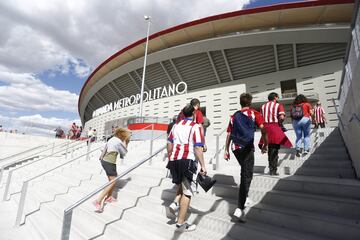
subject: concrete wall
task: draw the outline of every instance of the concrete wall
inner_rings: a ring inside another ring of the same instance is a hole
[[[341,112],[340,116],[342,121],[339,125],[341,132],[351,158],[358,178],[360,178],[360,106],[360,53],[359,51],[360,47],[360,11],[354,13],[353,26],[351,41],[349,44],[348,49],[347,60],[346,58],[342,82],[339,103],[339,107]],[[356,6],[360,6],[358,2]]]
[[[147,62],[148,66],[147,71],[153,67],[164,75],[152,73],[155,78],[148,74],[145,84],[149,81],[157,82],[161,77],[164,83],[159,86],[167,85],[170,78],[171,82],[187,81],[189,89],[196,90],[202,86],[212,86],[218,82],[222,83],[229,82],[227,77],[230,73],[230,81],[239,79],[246,81],[245,77],[240,77],[237,72],[241,72],[246,67],[249,76],[255,76],[257,72],[272,72],[264,69],[268,69],[267,65],[250,66],[249,62],[256,65],[263,58],[267,59],[272,57],[275,59],[269,62],[265,61],[268,65],[270,62],[274,65],[273,71],[280,71],[287,68],[281,65],[291,64],[295,67],[307,65],[301,64],[301,53],[304,53],[300,49],[302,44],[317,44],[346,43],[348,39],[349,27],[347,24],[343,25],[326,25],[313,26],[307,26],[296,28],[258,31],[212,38],[188,44],[183,44],[149,54]],[[136,82],[134,75],[131,80],[128,75],[137,71],[136,75],[142,71],[143,63],[143,58],[140,58],[127,63],[113,70],[94,84],[85,95],[80,105],[80,117],[84,120],[85,110],[91,112],[104,105],[109,102],[106,97],[113,100],[119,99],[110,97],[114,94],[114,84],[119,90],[125,89],[133,94],[138,93],[140,81]],[[184,69],[179,67],[185,63],[179,64],[182,60],[193,61],[194,56],[197,59],[194,68],[188,66]],[[249,55],[245,52],[238,53],[239,49],[249,48],[247,47],[258,47],[258,52]],[[305,60],[309,63],[317,61],[317,55],[312,58],[308,48]],[[280,54],[281,46],[291,46],[292,52],[285,51],[286,57]],[[333,52],[323,49],[321,56],[328,56],[330,60]],[[270,55],[262,47],[272,47],[274,53]],[[112,88],[107,91],[100,93],[102,89],[107,85]],[[200,81],[196,82],[206,74],[206,83]],[[248,62],[242,61],[242,56],[247,56]],[[165,67],[166,63],[172,65],[172,67]],[[248,79],[261,79],[261,76]],[[314,77],[314,75],[305,75],[304,77]],[[284,79],[280,74],[278,80]],[[217,79],[214,73],[215,71],[218,75]],[[98,92],[100,96],[94,97]],[[215,57],[218,53],[222,56]],[[118,79],[123,79],[120,84]],[[234,85],[234,81],[229,83]],[[128,94],[122,94],[121,95],[128,96]],[[224,67],[229,64],[228,68]]]
[[[336,115],[335,109],[332,102],[332,98],[337,98],[339,91],[339,85],[341,77],[342,65],[342,60],[337,60],[328,62],[271,73],[216,85],[206,89],[201,89],[195,92],[189,92],[184,95],[180,95],[152,101],[144,103],[144,116],[165,117],[171,118],[179,113],[183,106],[193,98],[198,98],[201,102],[201,106],[207,108],[207,117],[211,120],[211,125],[208,130],[208,136],[218,133],[226,128],[230,115],[240,108],[239,99],[239,95],[243,92],[247,91],[254,95],[254,102],[259,101],[266,101],[268,93],[275,91],[281,94],[280,81],[296,79],[298,93],[317,92],[327,114],[328,121],[328,125],[333,126],[337,126],[338,121]],[[86,122],[85,129],[91,127],[97,129],[100,138],[104,133],[105,123],[111,120],[138,115],[139,105],[135,105],[127,107],[98,116]],[[289,111],[289,105],[285,104],[286,111]]]
[[[182,108],[193,98],[198,98],[201,102],[201,107],[207,107],[207,115],[211,122],[211,126],[209,127],[208,132],[210,134],[216,133],[224,129],[230,115],[239,108],[239,95],[243,92],[245,92],[245,85],[239,84],[234,86],[216,87],[212,89],[202,90],[195,92],[190,92],[184,95],[179,95],[162,99],[160,99],[144,103],[144,116],[168,117],[171,118],[179,113]],[[105,124],[109,120],[137,115],[139,111],[139,104],[103,114],[88,121],[85,125],[85,129],[88,129],[89,127],[96,128],[100,137],[103,135]]]

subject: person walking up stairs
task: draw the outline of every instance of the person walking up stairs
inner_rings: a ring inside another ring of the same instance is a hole
[[[229,151],[230,144],[232,141],[232,150],[241,167],[241,176],[238,200],[238,205],[233,215],[241,221],[245,223],[245,203],[253,176],[254,160],[254,138],[255,124],[261,129],[262,137],[263,138],[262,153],[266,153],[268,144],[267,135],[264,126],[264,120],[259,112],[251,108],[252,95],[248,93],[244,93],[240,95],[240,104],[242,109],[238,111],[232,116],[231,116],[227,130],[227,136],[225,146],[224,160],[229,160],[230,156]]]
[[[190,224],[185,221],[185,217],[189,207],[192,194],[191,183],[194,171],[196,173],[195,159],[199,160],[201,167],[200,174],[206,175],[206,171],[203,154],[204,141],[204,137],[201,126],[193,121],[195,109],[192,105],[186,105],[182,111],[185,117],[186,118],[174,125],[169,135],[167,148],[169,159],[168,167],[170,170],[172,177],[172,182],[177,185],[177,190],[174,202],[169,206],[169,210],[173,213],[179,211],[177,224],[176,225],[176,231],[192,231],[196,229],[196,224]],[[194,166],[189,168],[189,166]]]
[[[278,159],[279,158],[278,153],[281,145],[289,148],[293,147],[290,141],[284,133],[279,124],[283,122],[285,118],[285,111],[283,105],[280,103],[278,103],[279,95],[273,92],[268,95],[268,102],[261,106],[260,111],[264,119],[264,126],[266,130],[268,138],[268,151],[269,173],[271,175],[280,175],[277,173]],[[262,138],[259,143],[259,146],[261,149],[263,142]]]

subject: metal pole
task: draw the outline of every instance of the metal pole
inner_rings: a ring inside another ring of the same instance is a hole
[[[3,173],[5,170],[5,165],[3,165],[2,167],[1,165],[0,174],[0,184],[2,179]]]
[[[66,154],[65,159],[67,159],[68,155],[68,150],[70,142],[68,142],[67,145],[66,150]]]
[[[150,148],[150,157],[152,155],[153,149],[153,135],[154,129],[154,125],[153,123],[151,129],[151,133]],[[149,161],[149,165],[153,164],[152,163],[152,157]]]
[[[25,202],[26,195],[28,186],[28,181],[26,181],[25,183],[24,181],[21,192],[20,200],[18,208],[17,215],[15,223],[15,226],[20,226],[23,213]]]
[[[219,168],[219,135],[216,135],[216,161],[215,170],[218,170]]]
[[[12,175],[12,171],[9,171],[6,184],[3,197],[3,201],[6,201],[7,199],[7,197],[8,193],[11,180]]]
[[[90,141],[87,146],[87,150],[86,159],[87,162],[89,159],[89,155],[91,147],[92,142],[91,144]]]
[[[74,149],[74,147],[72,147],[71,154],[71,159],[73,159]]]
[[[144,63],[142,77],[141,91],[140,96],[140,119],[143,115],[143,103],[144,85],[145,78],[146,66],[147,58],[148,44],[149,38],[150,26],[151,22],[150,17],[146,17],[145,15],[145,20],[149,21],[148,22],[147,34],[146,41],[145,54],[144,59]]]
[[[68,240],[70,235],[70,230],[72,218],[73,209],[68,212],[64,211],[63,225],[62,226],[61,240]]]

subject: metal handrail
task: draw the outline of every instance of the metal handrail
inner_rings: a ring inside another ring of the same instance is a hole
[[[338,110],[338,106],[337,108],[335,101],[336,99],[333,98],[332,101],[333,101],[336,112],[336,114],[340,123],[342,127],[342,129],[343,129],[349,125],[350,125],[350,123],[354,120],[352,119],[356,119],[359,124],[360,122],[360,117],[355,113],[352,114],[347,124],[344,124],[343,120]]]
[[[6,183],[4,192],[3,197],[3,201],[7,200],[7,197],[10,185],[13,172],[17,170],[21,169],[35,163],[45,159],[51,156],[53,155],[50,155],[50,156],[46,156],[42,158],[40,158],[29,163],[25,165],[23,165],[15,169],[9,170]],[[74,147],[84,143],[86,142],[81,142],[71,147]],[[61,150],[52,154],[56,154],[61,152],[65,150]],[[1,177],[2,175],[2,174],[5,168],[2,168]],[[68,148],[64,151],[68,152]]]
[[[163,136],[167,136],[167,132],[161,134],[160,135],[153,139],[152,138],[153,141],[158,139],[162,137]]]
[[[37,146],[33,148],[23,151],[19,153],[14,154],[10,156],[8,156],[4,158],[0,159],[0,163],[1,161],[5,161],[5,160],[13,158],[19,155],[21,155],[32,151],[45,146],[46,145],[41,145]]]
[[[64,210],[63,224],[62,225],[61,240],[68,240],[70,236],[70,231],[72,218],[73,210],[80,205],[107,187],[134,170],[143,164],[147,161],[148,161],[158,154],[163,151],[166,147],[162,147],[153,154],[146,158],[133,165],[126,170],[111,181],[103,185],[87,195],[75,203]]]
[[[143,128],[135,130],[138,131],[144,130],[150,127],[153,127],[154,125],[154,123],[151,123],[151,124]],[[113,136],[113,132],[112,134],[106,135],[104,135],[106,139],[108,136]]]
[[[344,125],[341,117],[337,106],[336,105],[335,98],[332,98],[332,99],[336,113],[336,114],[341,125],[344,130]]]
[[[151,123],[151,124],[143,128],[137,130],[135,131],[140,131],[150,128],[152,129],[150,143],[150,156],[152,153],[152,141],[154,129],[155,124],[153,123]]]
[[[53,142],[52,144],[52,147],[32,154],[32,155],[25,158],[19,159],[21,160],[16,160],[6,164],[2,165],[0,169],[0,184],[2,179],[3,173],[5,170],[7,168],[13,165],[15,165],[24,161],[27,160],[32,157],[36,157],[36,155],[37,155],[50,150],[51,148],[52,150],[52,154],[57,154],[53,152],[55,151],[54,150],[55,146]],[[62,143],[55,147],[62,147],[65,145],[71,143],[69,142],[64,142],[66,143]],[[46,158],[45,156],[43,159]],[[26,166],[28,165],[23,165]],[[35,161],[37,161],[36,159]]]
[[[48,151],[52,149],[54,149],[55,145],[54,146],[55,142],[52,143],[47,145],[45,145],[46,149],[44,149],[35,153],[31,154],[34,156],[44,152]],[[66,145],[69,142],[64,142],[66,143],[61,143],[57,146],[55,147],[58,147]],[[9,158],[12,158],[17,154],[10,156],[0,160],[1,161],[5,160]],[[28,156],[28,157],[20,159],[21,160],[15,160],[18,162],[20,162],[32,156]],[[11,163],[15,164],[16,163],[15,161]],[[27,151],[33,150],[34,149],[31,149]],[[40,145],[39,147],[35,147],[37,148],[41,147]],[[44,146],[43,144],[42,146]],[[24,153],[23,151],[22,153]],[[19,154],[21,154],[20,152]]]
[[[215,133],[216,139],[216,150],[215,155],[216,163],[214,167],[214,170],[218,170],[219,166],[219,154],[221,150],[219,145],[220,145],[219,139],[221,135],[225,132],[227,128],[224,128],[220,133],[216,134]]]
[[[21,219],[23,214],[26,197],[28,186],[29,182],[47,174],[62,167],[79,159],[85,156],[86,156],[86,161],[88,161],[88,157],[90,153],[94,152],[103,147],[101,146],[90,151],[88,147],[88,149],[87,153],[79,156],[70,160],[70,161],[63,163],[53,168],[48,170],[29,179],[23,182],[22,188],[21,191],[20,200],[18,206],[17,215],[15,223],[15,226],[20,226],[21,222]]]
[[[167,132],[161,134],[155,138],[153,138],[153,129],[152,131],[150,143],[150,156],[152,155],[153,149],[153,141],[156,140],[165,135],[167,135]],[[152,164],[152,160],[150,159],[149,163],[150,165]]]
[[[154,123],[151,123],[151,124],[141,129],[135,130],[138,131],[144,130],[150,127],[154,127]]]

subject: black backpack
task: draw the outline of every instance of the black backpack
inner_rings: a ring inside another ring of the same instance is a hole
[[[304,116],[303,109],[303,104],[301,104],[299,105],[292,106],[294,107],[291,110],[291,114],[290,112],[292,119],[298,120],[300,119]]]
[[[238,111],[234,114],[233,127],[233,128],[231,132],[230,138],[233,142],[234,143],[241,146],[242,147],[246,147],[253,144],[254,140],[255,125],[253,120],[240,111]]]

